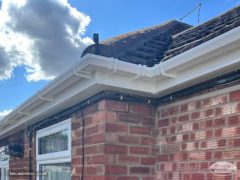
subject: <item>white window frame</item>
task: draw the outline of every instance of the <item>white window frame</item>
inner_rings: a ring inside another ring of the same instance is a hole
[[[4,162],[0,162],[0,168],[1,174],[0,179],[2,180],[3,179],[7,179],[8,180],[9,178],[9,174],[7,171],[7,178],[5,178],[2,170],[5,169],[7,169],[8,172],[9,168],[9,161],[2,161]]]
[[[1,174],[0,179],[5,179],[5,177],[3,177],[2,169],[5,169],[9,170],[9,158],[8,156],[8,160],[4,161],[0,161],[0,168]],[[7,178],[8,180],[9,178],[9,172]]]
[[[53,125],[37,131],[36,136],[36,153],[37,167],[37,171],[38,173],[40,169],[40,165],[48,164],[63,163],[71,163],[71,144],[72,140],[71,135],[71,119],[68,119]],[[68,134],[68,150],[64,151],[56,152],[45,154],[39,155],[39,139],[46,136],[59,132],[63,131],[66,130],[67,130]],[[37,180],[39,180],[39,176],[37,176]]]

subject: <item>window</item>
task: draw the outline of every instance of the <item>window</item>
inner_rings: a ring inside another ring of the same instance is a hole
[[[68,130],[63,130],[59,132],[43,137],[39,138],[39,144],[38,149],[39,155],[46,154],[63,151],[67,151],[68,149]]]
[[[71,123],[70,119],[66,120],[41,130],[37,131],[36,137],[37,169],[39,173],[43,173],[43,175],[40,174],[38,177],[38,180],[71,180]]]
[[[8,172],[9,164],[9,156],[4,153],[4,148],[0,148],[0,180],[8,180],[9,178],[9,170]]]
[[[47,176],[42,176],[41,180],[58,179],[67,180],[71,178],[71,163],[69,162],[67,163],[61,163],[45,164],[41,164],[39,168],[40,170],[40,172],[48,172]]]

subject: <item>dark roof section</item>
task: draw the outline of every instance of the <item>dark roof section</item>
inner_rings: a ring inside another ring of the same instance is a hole
[[[102,55],[102,56],[111,57],[117,58],[123,61],[129,62],[137,64],[143,64],[148,66],[152,66],[159,61],[158,59],[162,58],[167,48],[171,43],[171,36],[178,33],[191,27],[191,26],[184,23],[173,20],[158,26],[153,27],[133,32],[118,36],[102,42],[98,45],[93,44],[86,48],[82,55],[83,56],[88,53]]]
[[[208,21],[207,22],[195,27],[191,28],[172,37],[172,42],[169,48],[168,49],[165,53],[164,58],[160,61],[164,61],[184,52],[203,43],[212,39],[218,36],[239,26],[240,26],[240,6],[237,7],[228,11],[223,14]]]
[[[97,46],[95,44],[90,46],[83,52],[82,56],[88,53],[96,54],[108,57],[118,58],[120,60],[136,64],[140,64],[149,66],[153,66],[161,61],[165,61],[188,50],[214,38],[228,31],[240,26],[240,6],[239,6],[207,22],[195,27],[174,20],[158,26],[145,29],[122,35],[110,39],[102,42]]]

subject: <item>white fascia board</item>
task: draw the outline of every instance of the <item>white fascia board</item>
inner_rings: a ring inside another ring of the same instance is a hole
[[[11,123],[11,126],[9,126],[3,129],[2,130],[0,125],[0,138],[2,133],[8,135],[7,132],[9,132],[14,129],[21,130],[19,129],[25,128],[35,123],[40,121],[45,118],[52,115],[57,112],[59,112],[76,104],[79,103],[79,100],[85,100],[85,97],[88,97],[96,93],[101,89],[97,86],[95,81],[93,80],[94,81],[89,81],[82,83],[77,83],[57,95],[53,102],[46,102],[43,104],[41,104],[33,110],[29,116],[23,116],[13,121],[8,119],[7,123]]]
[[[144,96],[157,97],[185,88],[203,81],[233,70],[239,67],[240,58],[240,26],[203,44],[198,46],[175,57],[152,67],[143,66],[121,61],[117,59],[110,58],[89,54],[85,56],[75,64],[73,68],[60,75],[42,90],[38,92],[28,100],[9,114],[9,115],[3,118],[0,125],[0,139],[5,135],[20,127],[26,127],[31,124],[35,123],[51,115],[67,108],[84,100],[98,92],[105,90],[112,90],[112,89],[131,94],[135,94]]]
[[[216,56],[219,55],[219,51],[222,54],[232,49],[232,48],[237,46],[239,49],[240,43],[240,27],[238,27],[234,29],[229,31],[228,32],[216,37],[215,38],[185,52],[168,60],[163,63],[162,64],[163,68],[166,72],[171,71],[181,71],[190,67],[196,65]]]
[[[209,59],[203,63],[201,63],[197,65],[177,73],[177,77],[176,78],[168,79],[164,79],[157,81],[156,87],[158,96],[161,95],[165,95],[180,89],[192,86],[193,85],[210,79],[227,73],[235,70],[239,69],[240,65],[240,48],[239,48],[216,57]]]

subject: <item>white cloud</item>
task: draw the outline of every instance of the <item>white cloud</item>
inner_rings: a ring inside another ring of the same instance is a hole
[[[93,41],[89,38],[84,36],[87,27],[90,22],[90,17],[80,12],[69,4],[66,0],[2,0],[2,6],[0,12],[0,80],[11,78],[14,68],[18,66],[25,66],[27,72],[26,77],[28,81],[35,81],[52,79],[67,68],[71,67],[74,62],[80,58],[82,51]]]
[[[5,111],[0,111],[0,120],[11,112],[13,110],[3,110]]]

